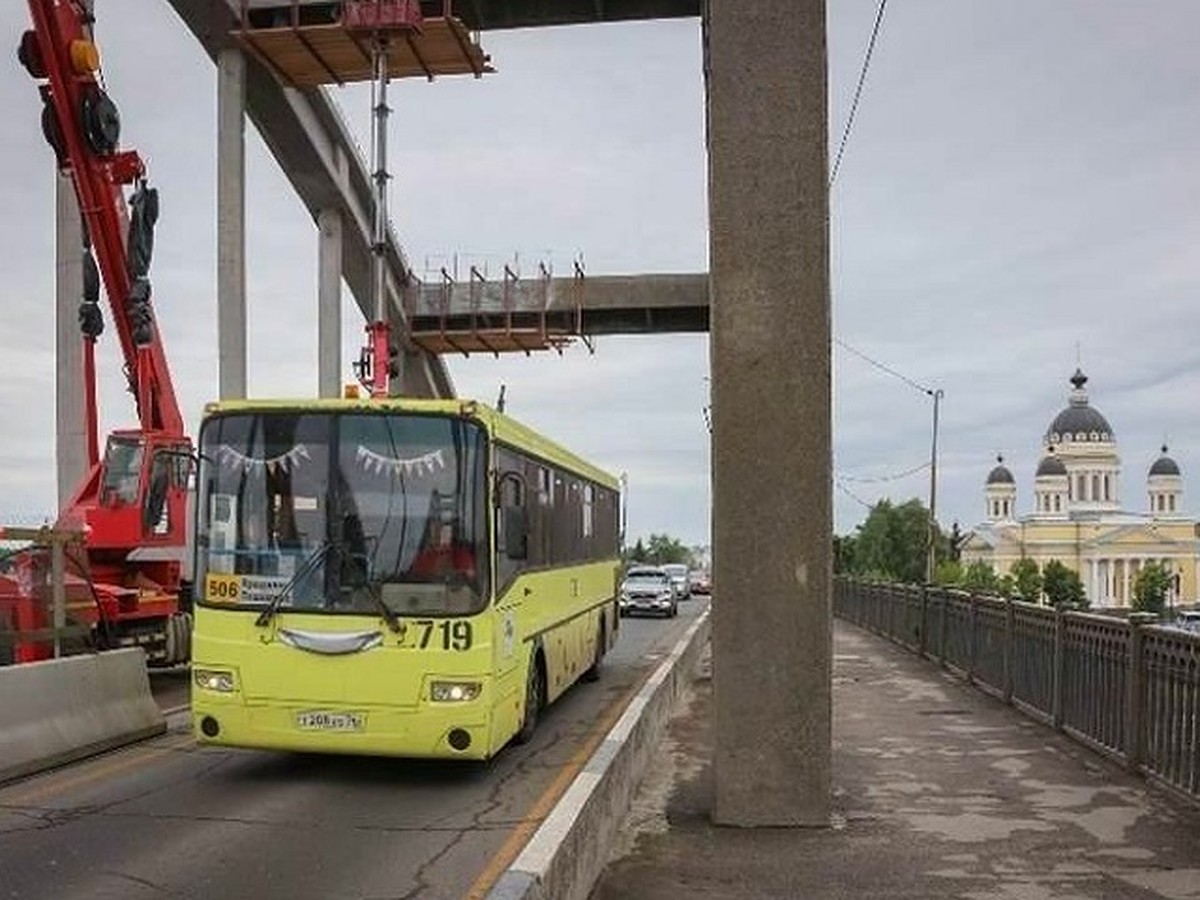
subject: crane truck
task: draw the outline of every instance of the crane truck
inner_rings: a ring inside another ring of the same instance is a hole
[[[83,367],[86,473],[60,511],[54,529],[81,534],[81,543],[67,554],[65,594],[67,617],[95,647],[143,646],[150,664],[167,665],[185,661],[190,643],[190,616],[181,582],[187,539],[187,496],[193,449],[178,406],[160,333],[154,317],[149,273],[160,198],[148,182],[146,164],[135,150],[120,147],[120,114],[103,83],[90,0],[28,0],[32,27],[21,36],[17,57],[36,84],[43,104],[41,126],[61,172],[70,176],[82,218],[83,290],[79,310]],[[11,554],[0,573],[0,630],[8,624],[10,662],[34,661],[51,655],[51,643],[43,639],[22,639],[22,635],[44,635],[49,622],[47,553],[31,548]],[[136,406],[137,426],[110,432],[101,454],[97,402],[96,344],[105,326],[102,291],[122,355],[127,386]]]

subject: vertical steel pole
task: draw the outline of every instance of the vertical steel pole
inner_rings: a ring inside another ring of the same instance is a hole
[[[387,42],[382,38],[378,38],[373,42],[374,64],[373,98],[373,175],[375,190],[375,210],[373,236],[373,283],[375,320],[386,321],[386,276],[385,257],[387,222],[387,126],[390,110],[387,105],[388,75]]]
[[[930,467],[930,491],[928,541],[928,551],[926,573],[926,583],[933,583],[936,566],[936,541],[937,531],[936,508],[937,472],[937,454],[940,400],[944,395],[943,389],[927,391],[933,399],[933,416]]]
[[[372,255],[372,277],[374,297],[374,320],[368,327],[371,362],[371,376],[370,389],[373,397],[386,397],[389,393],[391,357],[386,287],[387,207],[387,125],[390,109],[387,105],[388,74],[387,37],[377,34],[372,41],[374,72],[372,91],[373,97],[373,177],[375,189],[375,210]]]

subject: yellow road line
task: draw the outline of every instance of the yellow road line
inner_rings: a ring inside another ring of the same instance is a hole
[[[465,896],[465,900],[482,900],[516,858],[579,772],[586,764],[598,746],[654,670],[653,666],[640,676],[632,686],[609,705],[583,743],[559,772],[555,778],[524,815],[501,847],[489,860]]]
[[[193,736],[189,733],[170,742],[151,747],[139,747],[121,754],[106,764],[97,764],[74,776],[39,784],[26,791],[9,796],[0,790],[0,806],[17,806],[41,803],[70,789],[95,782],[158,758],[163,757],[194,742]]]

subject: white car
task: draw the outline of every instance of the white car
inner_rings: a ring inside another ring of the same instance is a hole
[[[629,570],[620,588],[619,603],[619,612],[621,616],[643,613],[649,613],[674,618],[678,613],[678,598],[670,576],[659,567],[634,567]]]
[[[660,568],[669,575],[680,599],[690,599],[692,593],[689,567],[684,564],[664,564]]]

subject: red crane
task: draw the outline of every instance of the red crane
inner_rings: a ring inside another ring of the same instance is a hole
[[[191,619],[181,607],[181,564],[187,541],[187,483],[193,450],[180,413],[160,335],[152,311],[149,272],[158,207],[158,193],[147,185],[146,166],[136,150],[119,148],[120,115],[98,78],[101,63],[93,38],[90,0],[28,0],[32,26],[21,38],[18,57],[37,84],[43,101],[42,128],[62,171],[71,177],[82,214],[84,291],[80,304],[88,471],[59,516],[57,527],[84,532],[83,557],[73,556],[67,590],[68,615],[76,623],[91,627],[102,643],[144,645],[152,662],[170,663],[186,659]],[[100,303],[101,284],[121,348],[129,390],[135,400],[138,426],[109,433],[102,458],[98,433],[95,345],[105,325]],[[38,581],[29,572],[43,566],[33,553],[16,559],[8,576],[0,577],[0,605],[7,603],[18,630],[44,627],[46,612],[29,585]],[[16,643],[15,662],[44,658],[49,652],[44,642]]]

